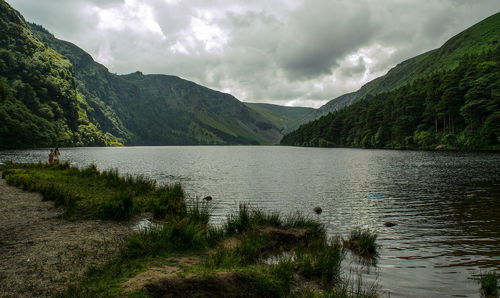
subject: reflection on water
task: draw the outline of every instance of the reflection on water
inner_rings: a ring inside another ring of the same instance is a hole
[[[238,146],[230,147],[219,146],[207,147],[194,147],[67,148],[62,150],[62,157],[79,166],[96,163],[100,169],[117,167],[121,173],[142,174],[164,183],[181,182],[191,197],[211,195],[214,199],[214,220],[219,222],[242,201],[267,209],[280,210],[286,213],[300,210],[326,224],[329,233],[347,235],[353,227],[368,227],[379,233],[380,255],[376,268],[366,272],[364,278],[370,281],[378,278],[383,290],[392,296],[479,296],[478,285],[471,277],[479,272],[480,268],[500,269],[500,154],[487,153],[427,152],[376,150]],[[47,159],[48,150],[28,150],[24,151],[0,151],[0,161],[7,160],[30,162]],[[321,215],[314,214],[311,209],[320,205],[323,210]],[[385,220],[397,223],[395,227],[384,227]],[[353,261],[346,272],[358,265]]]

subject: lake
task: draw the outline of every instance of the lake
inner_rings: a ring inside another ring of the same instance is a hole
[[[173,146],[168,147],[62,148],[62,159],[81,167],[95,162],[99,169],[116,168],[123,174],[139,174],[156,179],[160,183],[180,182],[190,197],[203,197],[208,195],[213,196],[214,222],[219,223],[242,202],[268,210],[278,210],[284,213],[300,211],[325,223],[330,234],[347,236],[354,227],[367,227],[377,232],[380,256],[376,266],[360,265],[352,258],[348,258],[345,273],[361,270],[366,283],[377,280],[384,295],[394,297],[440,297],[445,296],[476,297],[480,295],[478,282],[472,278],[487,270],[500,268],[500,153],[471,153],[449,152],[306,148],[270,146]],[[48,159],[48,149],[0,151],[0,161],[35,162]],[[316,215],[312,210],[316,205],[324,209],[322,214]],[[384,227],[386,221],[397,223],[394,227]]]

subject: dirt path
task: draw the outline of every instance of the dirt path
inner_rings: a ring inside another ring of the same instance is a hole
[[[89,266],[102,263],[109,259],[117,250],[117,243],[130,232],[131,223],[118,223],[106,221],[92,220],[70,222],[59,218],[63,211],[61,208],[55,208],[52,201],[42,201],[41,195],[21,190],[7,185],[4,179],[0,179],[0,297],[37,297],[50,296],[65,289],[70,283],[75,281]]]

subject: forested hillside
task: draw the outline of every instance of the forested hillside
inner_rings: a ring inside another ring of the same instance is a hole
[[[72,43],[57,39],[42,27],[34,24],[29,24],[36,36],[68,58],[75,67],[77,90],[84,95],[93,110],[91,115],[99,121],[103,130],[119,137],[127,145],[176,145],[199,144],[261,144],[278,143],[282,136],[278,124],[246,106],[231,95],[215,91],[175,76],[159,75],[143,75],[140,71],[127,75],[118,75],[110,73],[104,66],[94,61],[90,55]]]
[[[399,88],[353,104],[339,111],[331,113],[303,126],[283,138],[281,144],[288,145],[332,147],[338,146],[374,148],[433,148],[442,144],[448,148],[469,149],[500,149],[500,49],[498,45],[494,49],[478,54],[464,54],[460,60],[458,66],[452,70],[437,72],[418,79]]]
[[[77,93],[74,79],[73,68],[70,61],[39,41],[28,28],[23,18],[4,1],[0,1],[0,148],[21,148],[51,146],[97,145],[108,145],[115,141],[111,134],[103,134],[96,120],[88,115],[90,109],[82,95]]]
[[[479,54],[484,51],[488,51],[495,48],[500,40],[500,13],[496,13],[451,38],[439,48],[422,54],[402,62],[393,68],[385,75],[375,79],[367,83],[358,90],[354,92],[342,95],[330,101],[318,109],[311,112],[292,124],[287,132],[297,129],[300,125],[316,119],[331,112],[336,111],[355,102],[380,93],[390,91],[400,87],[417,79],[431,74],[437,71],[450,70],[456,68],[463,55]]]

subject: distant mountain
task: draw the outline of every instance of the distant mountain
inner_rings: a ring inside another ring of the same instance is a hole
[[[288,129],[288,127],[315,109],[307,107],[292,107],[263,103],[245,103],[245,105],[258,112],[276,125],[280,130],[282,132]]]
[[[437,147],[468,149],[500,149],[500,13],[497,13],[452,38],[440,48],[408,60],[391,69],[388,74],[373,81],[364,86],[360,90],[328,103],[323,108],[340,108],[334,104],[341,102],[348,105],[305,125],[283,137],[281,143],[287,145],[335,147],[414,148],[431,149]]]
[[[38,40],[29,29],[21,15],[9,6],[5,1],[1,0],[0,5],[0,148],[21,148],[51,146],[97,145],[108,145],[114,143],[115,139],[112,135],[103,133],[100,129],[99,123],[90,114],[91,109],[87,104],[84,98],[76,90],[74,74],[71,62],[55,51]]]
[[[437,49],[427,52],[405,61],[392,68],[387,74],[371,81],[361,87],[358,91],[342,95],[330,101],[318,109],[313,111],[295,123],[294,122],[286,132],[289,132],[303,124],[316,119],[331,112],[336,111],[355,102],[380,93],[393,90],[417,79],[431,74],[437,71],[451,70],[457,67],[462,56],[466,54],[477,54],[492,48],[496,46],[500,41],[499,33],[500,31],[500,13],[497,13],[465,30],[447,41],[444,45]]]
[[[140,72],[124,75],[112,74],[102,65],[94,61],[88,53],[71,43],[57,39],[42,27],[31,23],[30,28],[38,38],[68,58],[75,66],[77,89],[85,98],[93,110],[92,114],[99,122],[103,130],[120,138],[124,143],[134,145],[232,144],[265,144],[278,143],[282,136],[279,124],[271,121],[253,109],[251,109],[231,95],[212,90],[175,76],[161,75],[145,75]]]

